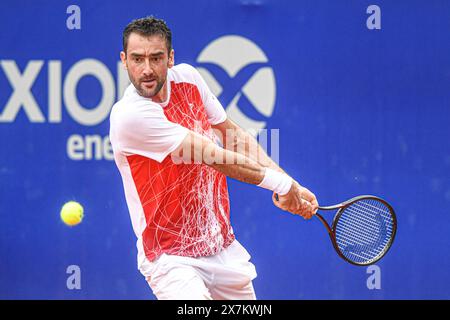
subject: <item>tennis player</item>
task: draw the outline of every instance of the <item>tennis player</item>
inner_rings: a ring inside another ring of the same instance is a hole
[[[273,191],[279,195],[279,201],[273,201],[280,208],[308,219],[313,215],[318,206],[315,196],[308,190],[301,186],[274,163],[252,137],[228,118],[224,109],[195,68],[187,64],[174,65],[174,53],[171,32],[164,21],[151,17],[133,20],[123,31],[123,51],[119,54],[131,81],[122,99],[113,106],[110,117],[110,136],[116,164],[122,177],[126,199],[134,231],[137,237],[138,267],[158,299],[256,299],[252,281],[256,276],[255,268],[246,249],[236,240],[230,222],[230,210],[226,176]],[[216,142],[219,136],[223,136],[222,147]],[[251,154],[245,150],[257,150]]]

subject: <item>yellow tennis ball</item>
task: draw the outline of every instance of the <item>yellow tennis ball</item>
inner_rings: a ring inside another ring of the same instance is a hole
[[[82,221],[84,214],[84,210],[82,206],[77,202],[73,201],[68,201],[70,202],[65,203],[62,208],[60,214],[62,220],[66,225],[70,226],[74,226],[78,224]]]

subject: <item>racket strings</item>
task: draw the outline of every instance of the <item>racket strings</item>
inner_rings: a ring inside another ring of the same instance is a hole
[[[371,224],[367,225],[368,224],[363,225],[359,224],[356,229],[358,231],[358,235],[367,234],[363,241],[355,242],[348,244],[344,251],[355,254],[355,250],[360,250],[367,254],[362,255],[367,258],[371,254],[377,254],[378,252],[376,249],[381,246],[381,251],[388,241],[390,237],[386,237],[386,233],[388,233],[393,229],[390,227],[386,227],[386,225],[380,216],[376,216],[378,221],[374,223],[375,219],[369,219]],[[378,214],[373,210],[373,206],[361,206],[356,205],[349,208],[349,210],[352,214],[353,218],[361,219],[367,222],[366,217],[364,210],[367,209],[367,212],[371,214]],[[375,252],[370,252],[370,249],[375,250]],[[353,229],[356,225],[353,223]],[[386,213],[386,210],[383,211]]]
[[[390,210],[383,202],[373,199],[364,199],[356,202],[345,208],[335,225],[335,230],[336,244],[343,255],[348,259],[357,263],[364,264],[369,263],[383,254],[389,246],[390,241],[393,235],[394,225],[394,220]]]
[[[379,229],[384,223],[378,215],[377,220],[370,217],[370,215],[365,213],[364,209],[367,209],[367,213],[373,214],[377,214],[374,210],[366,207],[362,208],[356,204],[348,208],[348,210],[352,215],[350,220],[348,214],[344,215],[343,219],[350,227],[345,228],[347,232],[354,236],[356,234],[351,231],[358,231],[357,235],[360,241],[362,236],[363,240],[358,243],[360,245],[371,245],[373,248],[377,245],[383,244],[383,233],[387,232],[389,228]],[[359,220],[355,220],[356,217]],[[363,230],[363,232],[359,231]]]
[[[366,231],[359,235],[363,237],[370,234],[369,242],[372,242],[373,237],[378,237],[380,232],[377,232],[379,227],[380,223],[379,221],[375,220],[369,216],[366,216],[364,211],[362,210],[349,207],[347,210],[351,211],[354,214],[358,214],[360,218],[357,220],[354,219],[354,216],[350,217],[350,219],[348,215],[341,215],[342,222],[346,222],[341,226],[351,232],[351,231],[355,229],[363,229]],[[392,231],[392,227],[393,226],[386,226],[387,231]],[[346,228],[346,225],[349,225],[350,228]],[[370,213],[376,214],[374,211]]]

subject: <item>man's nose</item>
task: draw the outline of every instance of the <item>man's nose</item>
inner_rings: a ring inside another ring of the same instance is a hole
[[[145,60],[145,64],[144,66],[143,73],[145,76],[149,76],[153,74],[153,69],[152,69],[149,61],[147,60]]]

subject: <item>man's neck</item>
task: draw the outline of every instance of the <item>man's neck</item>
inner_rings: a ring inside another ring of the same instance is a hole
[[[154,96],[150,99],[152,99],[152,101],[159,103],[163,103],[167,101],[168,97],[168,89],[167,85],[168,81],[166,80],[163,86],[159,92]]]

